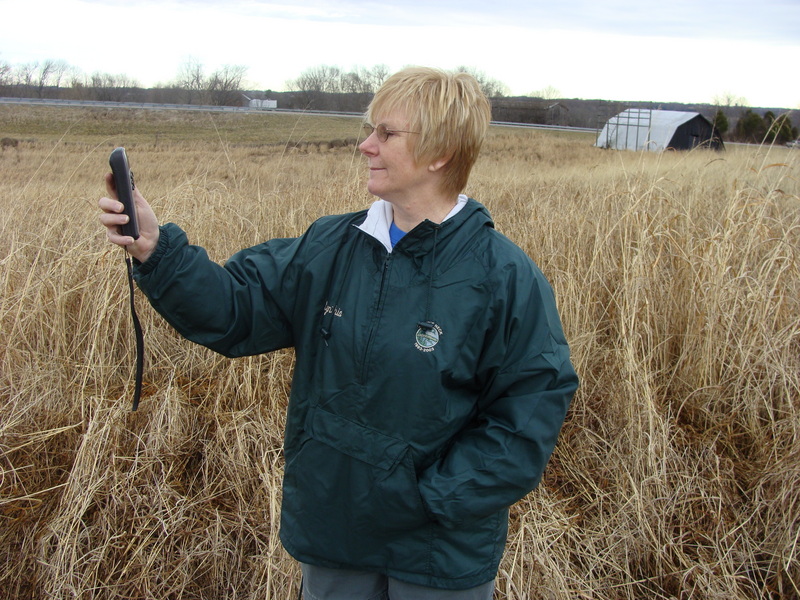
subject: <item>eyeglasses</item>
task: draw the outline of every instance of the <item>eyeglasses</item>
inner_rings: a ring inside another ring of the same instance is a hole
[[[375,126],[369,123],[364,123],[362,127],[367,138],[375,131],[379,140],[379,141],[383,143],[387,141],[390,136],[399,133],[404,133],[419,134],[420,132],[401,130],[389,129],[386,125],[382,123]]]

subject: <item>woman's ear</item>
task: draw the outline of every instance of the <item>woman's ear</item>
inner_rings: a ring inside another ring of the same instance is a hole
[[[430,172],[435,172],[440,170],[449,163],[452,158],[452,154],[451,156],[446,156],[438,159],[433,162],[427,167]]]

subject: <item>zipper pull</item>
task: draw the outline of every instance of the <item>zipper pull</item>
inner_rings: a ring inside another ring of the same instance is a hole
[[[327,328],[323,327],[320,330],[321,337],[322,337],[326,347],[329,347],[328,340],[331,336],[331,333]]]

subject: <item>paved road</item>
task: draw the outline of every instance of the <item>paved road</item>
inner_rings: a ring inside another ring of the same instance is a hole
[[[327,116],[340,116],[358,118],[363,118],[363,113],[286,109],[259,109],[247,107],[173,104],[140,103],[76,100],[67,100],[0,97],[0,104],[15,104],[38,105],[69,107],[91,107],[147,109],[156,110],[182,110],[229,113],[233,112],[244,113],[300,113]],[[595,128],[586,128],[520,123],[498,122],[491,122],[496,126],[583,132],[596,132]]]

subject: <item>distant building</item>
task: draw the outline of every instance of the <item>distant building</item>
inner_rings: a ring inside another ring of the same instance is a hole
[[[492,120],[510,123],[540,124],[551,125],[564,125],[570,109],[564,104],[558,101],[550,101],[525,97],[500,97],[491,99],[492,111]]]
[[[277,100],[267,99],[249,99],[249,103],[248,106],[253,109],[260,109],[264,110],[273,109],[277,108]]]
[[[699,113],[663,110],[637,109],[628,109],[609,119],[598,135],[595,146],[603,148],[661,152],[667,149],[684,150],[700,147],[722,150],[724,145],[719,132],[715,131],[711,122]]]

